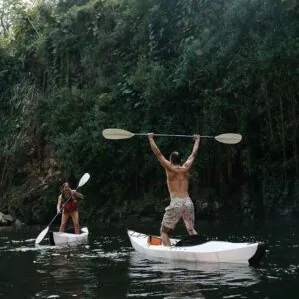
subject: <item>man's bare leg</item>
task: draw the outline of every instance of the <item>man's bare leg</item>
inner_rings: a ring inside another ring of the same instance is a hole
[[[185,225],[187,231],[190,236],[194,235],[198,235],[197,231],[194,228],[194,220],[193,221],[192,218],[194,219],[194,215],[193,217],[190,217],[187,213],[187,215],[183,215],[183,218]]]
[[[193,228],[194,229],[187,230],[189,235],[191,236],[192,235],[198,235],[197,231]]]
[[[168,234],[168,233],[172,230],[168,228],[164,226],[163,226],[160,233],[161,233],[161,237],[162,243],[164,246],[171,246],[171,244]]]

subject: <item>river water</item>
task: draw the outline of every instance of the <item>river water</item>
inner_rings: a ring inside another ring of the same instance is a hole
[[[227,264],[200,264],[151,260],[133,250],[126,233],[127,225],[120,224],[89,226],[90,234],[88,244],[72,248],[61,248],[48,246],[46,241],[37,248],[34,243],[36,237],[44,227],[24,227],[18,230],[9,230],[5,228],[0,228],[0,298],[104,298],[165,298],[169,299],[180,298],[205,298],[209,299],[224,298],[262,298],[266,299],[283,298],[291,299],[298,298],[299,280],[299,235],[298,231],[299,223],[298,219],[277,220],[258,222],[233,222],[227,223],[207,222],[197,223],[198,231],[203,231],[208,239],[213,239],[235,241],[250,241],[255,240],[266,241],[268,245],[266,257],[259,268],[252,268],[247,265]],[[141,232],[158,232],[160,223],[143,224],[135,224],[128,227]],[[184,235],[183,225],[179,225],[175,237]]]

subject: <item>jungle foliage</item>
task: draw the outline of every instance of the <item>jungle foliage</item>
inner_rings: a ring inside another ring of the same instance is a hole
[[[92,178],[83,191],[89,199],[83,202],[82,217],[91,221],[102,217],[119,219],[126,215],[161,217],[168,198],[164,173],[151,151],[146,136],[120,141],[109,141],[102,137],[102,130],[110,127],[121,128],[136,132],[216,135],[227,132],[236,132],[243,135],[243,141],[237,145],[225,145],[209,140],[202,139],[199,155],[193,169],[191,181],[191,193],[199,213],[206,207],[214,213],[226,208],[252,215],[274,212],[295,210],[299,202],[298,86],[299,66],[299,7],[296,0],[195,0],[98,0],[40,1],[28,8],[23,7],[19,0],[6,1],[9,18],[1,22],[0,57],[0,153],[1,187],[0,210],[16,214],[29,222],[44,221],[53,216],[60,183],[71,178],[74,187],[83,172],[89,172]],[[175,148],[181,151],[186,158],[190,153],[194,142],[177,138],[157,138],[157,142],[166,157]]]

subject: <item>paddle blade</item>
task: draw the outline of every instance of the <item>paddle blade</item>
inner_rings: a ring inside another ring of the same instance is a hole
[[[78,185],[78,188],[82,186],[89,180],[90,176],[90,175],[89,173],[85,173],[81,178]]]
[[[230,133],[224,133],[226,134],[222,134],[215,137],[215,139],[219,142],[227,144],[234,144],[238,143],[242,140],[242,136],[240,134]]]
[[[48,232],[49,228],[49,226],[45,228],[38,236],[35,241],[35,245],[38,245],[44,238]]]
[[[128,139],[134,136],[134,134],[128,131],[122,129],[118,129],[111,128],[107,129],[104,129],[102,133],[105,138],[108,139],[112,139],[116,140],[121,139]]]

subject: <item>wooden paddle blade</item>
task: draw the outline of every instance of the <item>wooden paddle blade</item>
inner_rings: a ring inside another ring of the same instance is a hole
[[[102,133],[105,138],[108,139],[112,139],[116,140],[121,139],[126,139],[130,138],[134,136],[134,134],[128,131],[121,129],[110,128],[108,129],[104,129]]]
[[[215,137],[215,139],[219,142],[227,144],[234,144],[238,143],[242,140],[242,136],[240,134],[230,133],[224,133],[226,134],[222,134]]]
[[[48,232],[49,228],[49,226],[45,228],[38,236],[35,241],[35,245],[38,245],[44,238]]]

